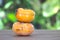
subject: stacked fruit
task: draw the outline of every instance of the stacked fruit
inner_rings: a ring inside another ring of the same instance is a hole
[[[16,22],[14,23],[12,28],[13,32],[14,32],[18,35],[29,35],[34,31],[34,27],[32,23],[30,23],[34,20],[35,14],[36,13],[32,10],[28,9],[18,8],[16,13],[16,17],[19,22]]]

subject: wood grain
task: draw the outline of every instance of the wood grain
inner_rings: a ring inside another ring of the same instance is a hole
[[[60,40],[60,30],[36,30],[33,32],[34,33],[29,36],[18,36],[15,34],[10,30],[1,30],[0,33],[0,40]]]

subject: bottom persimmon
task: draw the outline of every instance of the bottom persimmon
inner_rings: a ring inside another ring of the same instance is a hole
[[[14,32],[18,35],[28,35],[32,34],[33,30],[34,32],[34,28],[33,24],[29,23],[24,23],[16,22],[13,24],[12,31]]]

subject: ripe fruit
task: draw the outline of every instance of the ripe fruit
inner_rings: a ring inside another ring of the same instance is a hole
[[[35,12],[32,10],[28,9],[18,8],[16,14],[17,21],[18,20],[21,22],[32,22],[33,21],[35,16]]]
[[[30,23],[23,23],[17,22],[15,23],[14,23],[12,28],[13,32],[14,32],[18,35],[30,35],[34,30],[34,26]]]

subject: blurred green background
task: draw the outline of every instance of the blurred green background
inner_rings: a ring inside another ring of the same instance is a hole
[[[17,21],[15,16],[16,12],[16,9],[19,8],[25,8],[34,10],[36,15],[35,14],[35,18],[33,22],[32,23],[35,27],[37,29],[42,29],[55,30],[60,30],[60,0],[0,0],[0,30],[9,29],[11,29],[13,24],[13,23]]]

